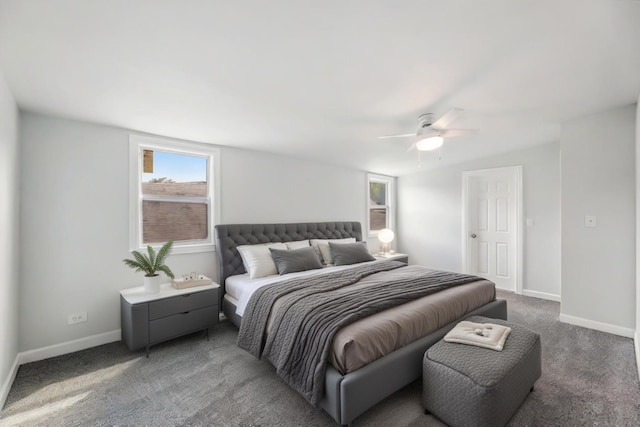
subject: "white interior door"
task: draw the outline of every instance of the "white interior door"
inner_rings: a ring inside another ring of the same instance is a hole
[[[466,272],[486,278],[494,282],[498,288],[521,293],[521,267],[520,232],[522,196],[522,167],[511,167],[464,172],[464,187],[465,223],[463,241]]]

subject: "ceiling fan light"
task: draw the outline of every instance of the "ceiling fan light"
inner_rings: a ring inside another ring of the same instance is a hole
[[[422,139],[416,142],[416,148],[421,151],[430,151],[439,148],[443,145],[444,138],[439,136],[431,137]]]

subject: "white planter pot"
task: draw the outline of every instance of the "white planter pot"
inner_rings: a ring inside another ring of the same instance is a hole
[[[144,276],[144,289],[146,293],[156,293],[160,291],[160,276],[161,275],[157,274],[154,276]]]

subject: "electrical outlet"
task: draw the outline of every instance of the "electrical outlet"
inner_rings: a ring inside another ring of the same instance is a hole
[[[85,311],[86,312],[81,312],[73,314],[69,314],[68,317],[68,325],[84,322],[88,321],[87,320],[87,312]]]

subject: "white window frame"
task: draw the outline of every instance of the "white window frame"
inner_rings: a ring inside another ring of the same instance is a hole
[[[146,248],[147,244],[142,244],[142,203],[143,199],[142,190],[143,150],[161,151],[207,158],[207,174],[208,192],[206,197],[209,208],[208,233],[206,239],[196,240],[175,241],[172,250],[173,254],[208,252],[215,251],[214,234],[214,225],[220,216],[220,150],[210,145],[161,137],[130,134],[129,138],[130,206],[130,250],[140,250]],[[164,242],[150,243],[154,247],[160,247]],[[181,200],[187,201],[187,197],[180,197]],[[145,200],[153,198],[146,195]],[[158,199],[166,200],[166,198],[158,197]]]
[[[383,207],[387,209],[386,227],[395,231],[395,218],[396,214],[395,191],[395,177],[370,173],[367,173],[366,191],[367,223],[367,233],[369,237],[377,237],[379,230],[371,230],[371,222],[370,213],[371,209]],[[370,198],[370,182],[378,182],[386,184],[386,205],[372,205]]]

